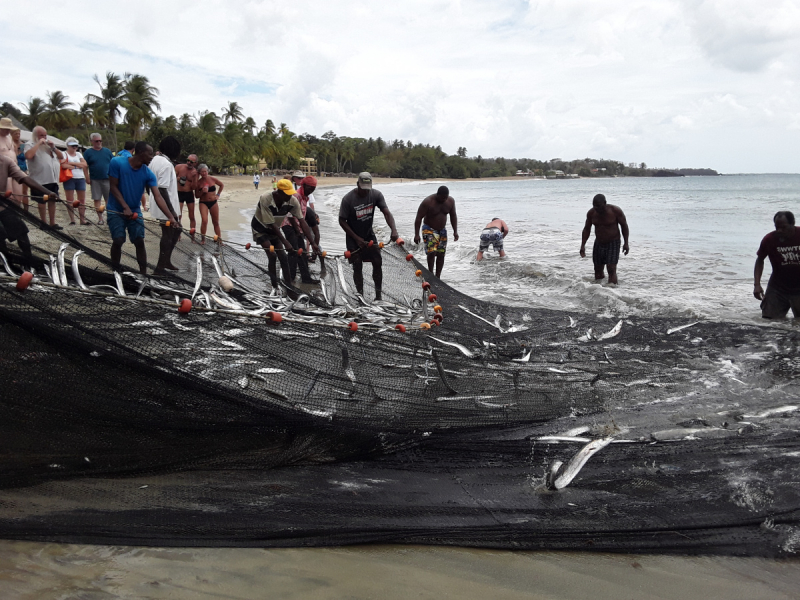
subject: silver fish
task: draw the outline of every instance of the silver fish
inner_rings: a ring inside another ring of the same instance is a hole
[[[73,277],[80,288],[85,290],[89,288],[84,284],[80,275],[79,268],[79,258],[83,253],[83,251],[79,249],[74,254],[71,262],[71,266]]]
[[[504,409],[512,407],[516,405],[516,403],[508,403],[502,404],[498,403],[494,403],[481,400],[476,400],[475,402],[476,406],[492,409]]]
[[[318,410],[307,408],[301,405],[297,405],[297,408],[311,415],[323,418],[332,419],[334,414],[334,410]]]
[[[48,274],[52,280],[54,284],[59,286],[62,285],[60,279],[59,273],[58,271],[56,257],[49,255],[49,267]]]
[[[13,271],[10,266],[4,254],[0,252],[0,259],[2,259],[2,262],[5,270],[7,274],[13,277],[17,277],[17,276]]]
[[[788,405],[780,407],[765,410],[755,415],[744,415],[745,417],[750,418],[765,418],[777,415],[785,414],[793,412],[799,410],[800,406],[792,405]]]
[[[224,273],[219,264],[216,258],[212,253],[210,257],[215,270],[218,276],[219,277],[223,277]]]
[[[59,249],[57,259],[58,273],[61,281],[61,285],[66,286],[68,285],[68,281],[66,273],[65,264],[65,259],[64,257],[66,249],[69,247],[69,243],[62,243]]]
[[[193,301],[200,288],[202,284],[203,274],[202,261],[200,256],[197,256],[196,263],[196,280],[193,293],[190,299]]]
[[[671,334],[682,330],[693,326],[699,323],[699,321],[673,328],[667,330],[666,334],[671,336]]]
[[[119,295],[125,297],[126,295],[121,275],[115,271],[114,274],[116,284],[116,288]]]
[[[568,316],[570,324],[570,328],[575,328],[577,325],[577,321],[570,316]]]
[[[429,337],[437,342],[457,348],[460,351],[468,358],[474,358],[475,354],[464,346],[458,343],[445,341],[430,335]]]
[[[472,312],[462,305],[458,305],[458,307],[462,309],[463,311],[480,320],[494,327],[498,327],[498,325],[497,324],[482,317]]]
[[[349,295],[349,290],[345,281],[343,266],[342,261],[338,258],[336,259],[337,265],[337,270],[339,277],[339,283],[342,290],[343,294]]]
[[[585,443],[593,441],[589,438],[572,435],[566,435],[553,435],[543,436],[535,439],[536,441],[548,443],[571,442],[576,442]]]
[[[582,342],[586,342],[591,340],[594,339],[592,333],[592,328],[589,328],[586,332],[586,334],[578,338],[578,341]]]
[[[574,456],[561,474],[554,482],[554,487],[559,490],[567,487],[578,474],[583,467],[593,455],[604,448],[612,442],[612,436],[591,441],[587,444]]]
[[[341,347],[342,355],[342,367],[345,373],[352,383],[354,388],[353,391],[355,391],[355,387],[357,382],[355,374],[349,361],[349,354],[346,347]]]
[[[623,322],[621,319],[612,329],[596,338],[598,340],[604,340],[612,338],[616,336],[620,333],[622,326]]]
[[[273,374],[284,373],[286,372],[282,369],[276,368],[261,368],[256,371],[257,373],[262,374]]]
[[[528,350],[527,354],[523,354],[522,358],[516,359],[512,359],[512,361],[517,362],[529,362],[531,354],[532,354],[532,350]]]
[[[323,297],[325,301],[328,305],[331,305],[330,299],[329,299],[327,291],[327,286],[325,283],[324,279],[320,279],[320,286]]]
[[[498,396],[494,395],[475,395],[471,396],[443,396],[436,398],[436,402],[455,401],[477,401],[488,400],[498,398]]]

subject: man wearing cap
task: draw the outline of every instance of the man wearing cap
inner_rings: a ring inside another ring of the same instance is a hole
[[[13,124],[9,117],[0,118],[0,155],[9,157],[15,161],[17,156],[16,147],[12,137],[12,131],[20,131]],[[11,191],[17,198],[17,202],[23,201],[22,194],[22,185],[13,178],[9,178],[7,183],[0,192]]]
[[[103,224],[103,199],[107,205],[110,195],[109,166],[114,154],[108,149],[104,147],[101,134],[93,132],[90,136],[91,147],[83,152],[83,157],[89,167],[86,181],[91,187],[91,195],[98,218],[98,224]]]
[[[23,265],[27,267],[31,266],[32,255],[27,226],[18,213],[19,209],[6,205],[7,201],[3,198],[0,202],[0,251],[5,255],[7,251],[5,240],[16,241],[23,255]],[[8,180],[13,178],[17,183],[27,185],[32,191],[36,191],[42,196],[53,193],[28,176],[17,166],[17,161],[3,154],[0,158],[0,189],[6,189]]]
[[[459,237],[457,231],[457,218],[454,199],[449,195],[449,189],[445,186],[440,186],[436,193],[425,198],[419,206],[415,222],[415,234],[414,243],[419,244],[420,240],[419,231],[422,224],[422,237],[425,242],[428,267],[429,271],[433,272],[435,262],[436,268],[436,276],[441,277],[447,244],[447,231],[446,227],[448,215],[450,216],[455,242]]]
[[[31,140],[25,144],[25,156],[28,166],[30,176],[47,190],[48,200],[43,201],[43,195],[36,190],[32,190],[31,196],[38,204],[38,208],[41,221],[45,224],[49,216],[49,224],[53,229],[60,230],[61,226],[55,224],[56,198],[58,199],[60,163],[64,158],[64,154],[54,146],[54,142],[48,140],[47,130],[39,125],[33,128]]]
[[[363,171],[358,177],[356,189],[350,191],[342,198],[339,215],[339,223],[346,234],[346,245],[348,250],[353,253],[349,259],[353,268],[353,280],[358,293],[363,296],[363,261],[371,262],[372,266],[376,300],[380,300],[382,291],[382,258],[372,226],[375,208],[380,208],[391,231],[391,240],[395,241],[399,236],[397,232],[394,219],[387,206],[383,194],[373,188],[371,174]],[[374,242],[372,248],[368,247],[369,240]]]
[[[303,217],[302,210],[293,185],[288,179],[281,179],[277,184],[277,189],[260,196],[251,225],[253,240],[264,248],[267,253],[269,274],[272,286],[277,289],[278,283],[276,264],[276,257],[280,261],[284,282],[291,287],[290,269],[285,250],[294,251],[298,250],[283,235],[280,226],[286,215],[290,215],[297,219],[303,232],[308,239],[312,239],[312,235]],[[301,266],[301,275],[306,276],[309,272]],[[320,250],[312,241],[312,248],[316,253]],[[319,283],[308,276],[309,282]],[[274,247],[274,252],[270,252],[270,246]]]
[[[315,212],[308,207],[308,196],[316,187],[316,177],[307,177],[302,179],[295,195],[300,205],[303,217],[312,233],[312,237],[306,238],[298,220],[291,215],[287,215],[282,224],[282,232],[289,243],[294,247],[307,249],[305,242],[307,238],[318,246],[319,242],[319,234],[318,223]],[[288,258],[291,281],[295,280],[298,264],[300,268],[302,283],[319,283],[311,277],[308,265],[309,257],[307,252],[299,257],[295,254],[290,254]],[[311,210],[311,218],[307,212]]]

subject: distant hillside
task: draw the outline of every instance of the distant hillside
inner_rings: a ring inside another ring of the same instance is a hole
[[[684,168],[680,169],[677,169],[676,172],[682,175],[689,176],[719,176],[720,174],[716,171],[712,169],[704,168],[697,169],[695,168]]]

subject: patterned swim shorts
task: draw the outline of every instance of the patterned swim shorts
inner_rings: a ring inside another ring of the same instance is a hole
[[[439,253],[443,254],[446,252],[447,242],[447,232],[446,228],[439,231],[435,231],[429,225],[423,225],[422,230],[422,237],[426,247],[426,254]]]
[[[503,235],[499,228],[491,227],[483,230],[480,236],[479,252],[485,252],[491,244],[495,251],[499,252],[503,250],[504,246],[504,240]]]

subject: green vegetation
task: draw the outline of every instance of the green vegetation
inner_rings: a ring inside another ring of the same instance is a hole
[[[107,71],[104,78],[94,75],[97,90],[86,94],[84,102],[77,105],[60,91],[47,92],[46,98],[33,97],[26,103],[20,103],[22,110],[6,102],[0,106],[3,113],[11,113],[29,128],[41,124],[52,134],[62,138],[72,135],[88,146],[90,133],[98,131],[112,150],[121,148],[125,139],[146,140],[155,147],[167,135],[175,136],[181,143],[184,156],[194,153],[215,172],[236,168],[251,170],[261,162],[271,169],[295,169],[303,157],[315,158],[320,171],[330,173],[356,173],[366,170],[377,176],[412,178],[465,178],[513,176],[519,171],[538,176],[563,176],[574,174],[584,177],[651,176],[657,171],[644,164],[627,166],[618,161],[588,158],[574,161],[468,157],[466,147],[459,147],[455,155],[448,155],[438,146],[415,144],[410,141],[340,137],[331,130],[319,137],[305,133],[297,136],[284,122],[277,127],[269,118],[260,129],[252,117],[245,117],[243,109],[237,102],[230,102],[217,113],[205,110],[193,115],[159,117],[158,91],[144,75],[126,73],[122,76]]]

